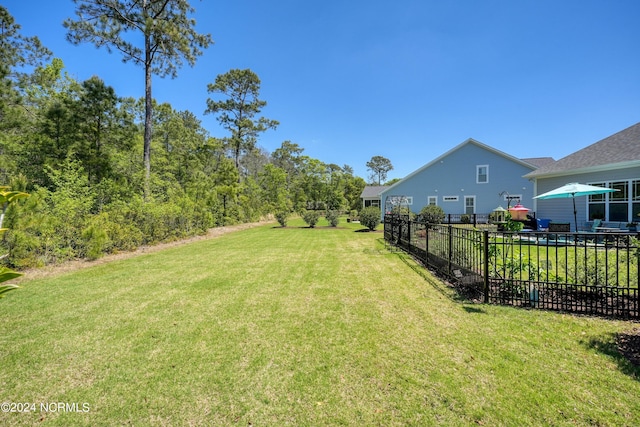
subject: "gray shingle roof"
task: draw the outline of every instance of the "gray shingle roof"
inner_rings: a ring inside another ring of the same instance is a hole
[[[366,186],[361,194],[360,198],[371,198],[378,197],[380,194],[384,189],[388,188],[388,186]]]
[[[550,164],[555,162],[555,160],[551,157],[540,157],[536,158],[528,158],[520,159],[526,162],[539,168]]]
[[[634,125],[586,147],[555,162],[544,166],[526,175],[526,178],[567,173],[571,171],[583,170],[610,165],[620,164],[637,161],[640,161],[640,122]]]

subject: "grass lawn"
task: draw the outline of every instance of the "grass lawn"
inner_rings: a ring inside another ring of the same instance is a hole
[[[21,413],[0,412],[0,425],[87,426],[193,426],[234,425],[243,426],[414,425],[559,426],[567,425],[640,426],[640,373],[615,351],[615,334],[635,328],[632,323],[497,306],[464,304],[454,299],[446,288],[404,255],[386,251],[381,233],[356,232],[360,225],[343,223],[338,229],[327,228],[322,221],[316,229],[303,228],[303,222],[292,222],[288,229],[266,225],[52,277],[26,281],[0,301],[0,361],[0,402],[34,403]]]

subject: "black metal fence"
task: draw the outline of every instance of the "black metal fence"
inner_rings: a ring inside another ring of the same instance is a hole
[[[489,219],[489,214],[446,214],[443,223],[448,224],[471,224],[475,225],[480,224],[484,224],[488,223]]]
[[[501,232],[449,225],[433,225],[409,220],[409,216],[385,215],[384,235],[387,242],[404,250],[451,283],[466,298],[481,302],[555,310],[630,319],[640,319],[640,294],[638,290],[640,281],[640,235],[622,232],[608,233]]]

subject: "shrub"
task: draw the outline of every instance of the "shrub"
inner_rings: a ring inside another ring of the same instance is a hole
[[[85,256],[91,260],[95,260],[101,257],[104,253],[109,240],[107,233],[101,224],[94,224],[92,223],[83,231],[82,236],[85,242]]]
[[[319,217],[320,216],[318,212],[313,210],[308,210],[303,213],[303,220],[307,223],[310,228],[314,228],[318,221]]]
[[[282,227],[286,227],[287,221],[289,214],[287,211],[280,211],[275,213],[275,216],[278,222]]]
[[[411,221],[415,218],[415,214],[411,211],[409,207],[405,206],[397,205],[392,207],[391,212],[392,214],[404,216],[408,216]]]
[[[104,226],[106,230],[110,243],[104,252],[112,252],[122,250],[128,251],[134,249],[143,244],[145,238],[142,232],[136,223],[137,220],[142,221],[142,204],[137,202],[137,200],[130,200],[129,203],[122,201],[117,201],[109,205],[107,210],[101,214],[106,217]]]
[[[326,220],[327,220],[332,227],[337,227],[337,226],[339,222],[339,212],[335,210],[328,210],[325,215]]]
[[[442,223],[445,217],[445,214],[442,208],[436,205],[427,205],[421,209],[419,214],[422,221],[431,224],[438,224]]]
[[[469,224],[471,223],[471,219],[469,215],[468,214],[464,214],[461,216],[461,220],[460,220],[462,224]]]
[[[381,214],[380,210],[376,207],[371,206],[363,209],[360,213],[360,223],[365,226],[372,231],[377,227],[380,222],[380,218]]]
[[[524,225],[522,222],[512,220],[511,216],[512,215],[508,214],[506,223],[504,225],[504,230],[507,231],[518,232],[523,229]]]
[[[3,228],[3,221],[5,213],[10,203],[11,203],[18,199],[28,197],[29,194],[15,191],[10,191],[9,187],[1,186],[0,189],[0,236],[7,230]],[[0,267],[0,298],[6,293],[19,287],[13,284],[3,283],[22,275],[5,267]]]

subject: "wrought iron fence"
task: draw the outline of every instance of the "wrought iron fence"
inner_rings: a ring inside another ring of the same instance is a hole
[[[480,224],[484,224],[488,223],[490,214],[446,214],[443,223],[448,224],[471,224],[475,225]]]
[[[619,318],[640,318],[640,294],[638,290],[640,281],[640,236],[636,233],[604,233],[502,232],[447,225],[436,225],[412,221],[405,215],[385,215],[384,232],[386,241],[404,250],[453,284],[461,294],[470,299],[490,303],[600,315]]]

